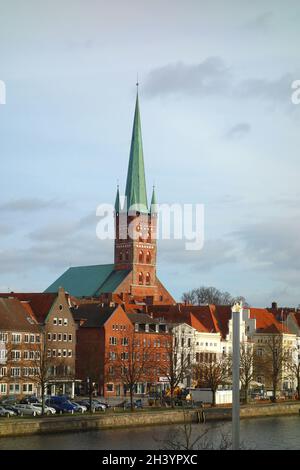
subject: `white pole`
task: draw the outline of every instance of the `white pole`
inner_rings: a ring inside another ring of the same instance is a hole
[[[239,450],[240,446],[240,313],[242,308],[241,304],[237,303],[232,307],[232,325],[233,329],[232,336],[232,384],[233,389],[232,402],[232,450]]]

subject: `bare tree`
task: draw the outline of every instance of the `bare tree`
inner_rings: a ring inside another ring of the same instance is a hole
[[[201,358],[200,356],[200,362],[194,366],[194,378],[199,385],[210,388],[212,392],[212,406],[216,406],[216,393],[219,387],[220,386],[226,384],[231,375],[231,362],[230,357],[223,354],[218,356],[215,354],[211,354],[208,360],[204,359],[203,353]]]
[[[271,334],[268,339],[267,342],[257,348],[255,359],[255,370],[257,375],[263,375],[267,382],[271,383],[273,395],[272,400],[275,402],[277,398],[277,392],[284,375],[288,370],[292,361],[292,355],[288,348],[283,344],[283,335],[279,334]]]
[[[48,383],[50,382],[54,384],[57,378],[70,380],[75,378],[75,371],[68,366],[67,358],[63,357],[52,357],[50,346],[47,340],[47,336],[45,332],[41,330],[39,343],[28,345],[30,357],[30,368],[32,371],[32,379],[37,385],[39,387],[42,401],[42,416],[45,411],[45,397]]]
[[[172,409],[174,406],[174,396],[176,388],[181,384],[192,374],[192,360],[191,347],[186,345],[183,349],[179,343],[178,337],[173,333],[169,342],[166,349],[166,361],[162,365],[161,369],[168,382],[170,386],[170,393],[171,403]]]
[[[245,298],[241,296],[237,297],[233,297],[230,293],[221,291],[213,286],[209,287],[201,286],[201,287],[193,289],[187,292],[183,293],[182,297],[182,301],[187,304],[198,305],[212,304],[217,305],[232,305],[238,301],[242,301],[245,306],[249,306],[248,305]]]
[[[112,380],[117,380],[123,383],[130,395],[130,402],[131,410],[134,411],[134,394],[137,384],[143,380],[149,379],[153,373],[154,360],[152,354],[152,350],[148,343],[146,334],[144,335],[133,331],[128,333],[120,338],[123,350],[118,349],[116,353],[111,354],[107,357],[106,364],[107,376]]]
[[[253,380],[254,372],[254,350],[253,343],[247,342],[242,342],[240,349],[240,376],[241,386],[244,397],[244,401],[247,405],[248,402],[250,385]]]
[[[288,361],[288,365],[287,366],[291,380],[296,381],[297,385],[296,384],[297,396],[298,401],[300,398],[300,361],[298,356],[296,361],[290,360],[292,361]]]

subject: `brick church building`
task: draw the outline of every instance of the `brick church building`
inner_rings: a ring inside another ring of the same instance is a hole
[[[152,194],[150,207],[148,203],[146,184],[138,93],[137,92],[128,169],[125,196],[125,204],[122,206],[118,187],[115,203],[115,235],[114,264],[72,267],[67,270],[52,284],[47,288],[45,292],[57,292],[59,287],[63,287],[70,295],[80,298],[97,298],[105,302],[118,300],[127,302],[140,301],[147,304],[175,304],[174,299],[159,280],[156,273],[157,253],[156,233],[157,229],[157,205],[154,187]]]

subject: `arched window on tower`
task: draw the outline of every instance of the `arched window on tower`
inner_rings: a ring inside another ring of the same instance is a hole
[[[123,251],[120,251],[119,254],[119,261],[123,261]]]
[[[129,253],[127,250],[125,253],[125,260],[128,261],[129,259]]]
[[[150,285],[151,277],[150,279],[150,274],[151,273],[147,272],[146,277],[146,285]]]
[[[149,263],[151,262],[151,256],[150,251],[147,251],[146,254],[146,262]]]
[[[142,272],[139,272],[138,281],[139,279],[139,284],[142,285],[143,283],[144,277]]]
[[[143,251],[141,249],[139,252],[139,263],[143,263],[144,259]]]

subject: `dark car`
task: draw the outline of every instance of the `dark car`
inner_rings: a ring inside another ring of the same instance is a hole
[[[63,396],[56,396],[55,397],[51,397],[51,398],[46,400],[46,405],[51,407],[55,409],[56,413],[73,413],[76,411],[76,407],[69,401]]]
[[[18,403],[23,404],[29,404],[40,403],[40,400],[35,396],[29,396],[24,398]]]
[[[15,415],[19,415],[23,414],[20,412],[22,411],[18,409],[14,406],[12,405],[5,405],[4,407],[9,410],[14,412],[15,413],[17,414]]]

